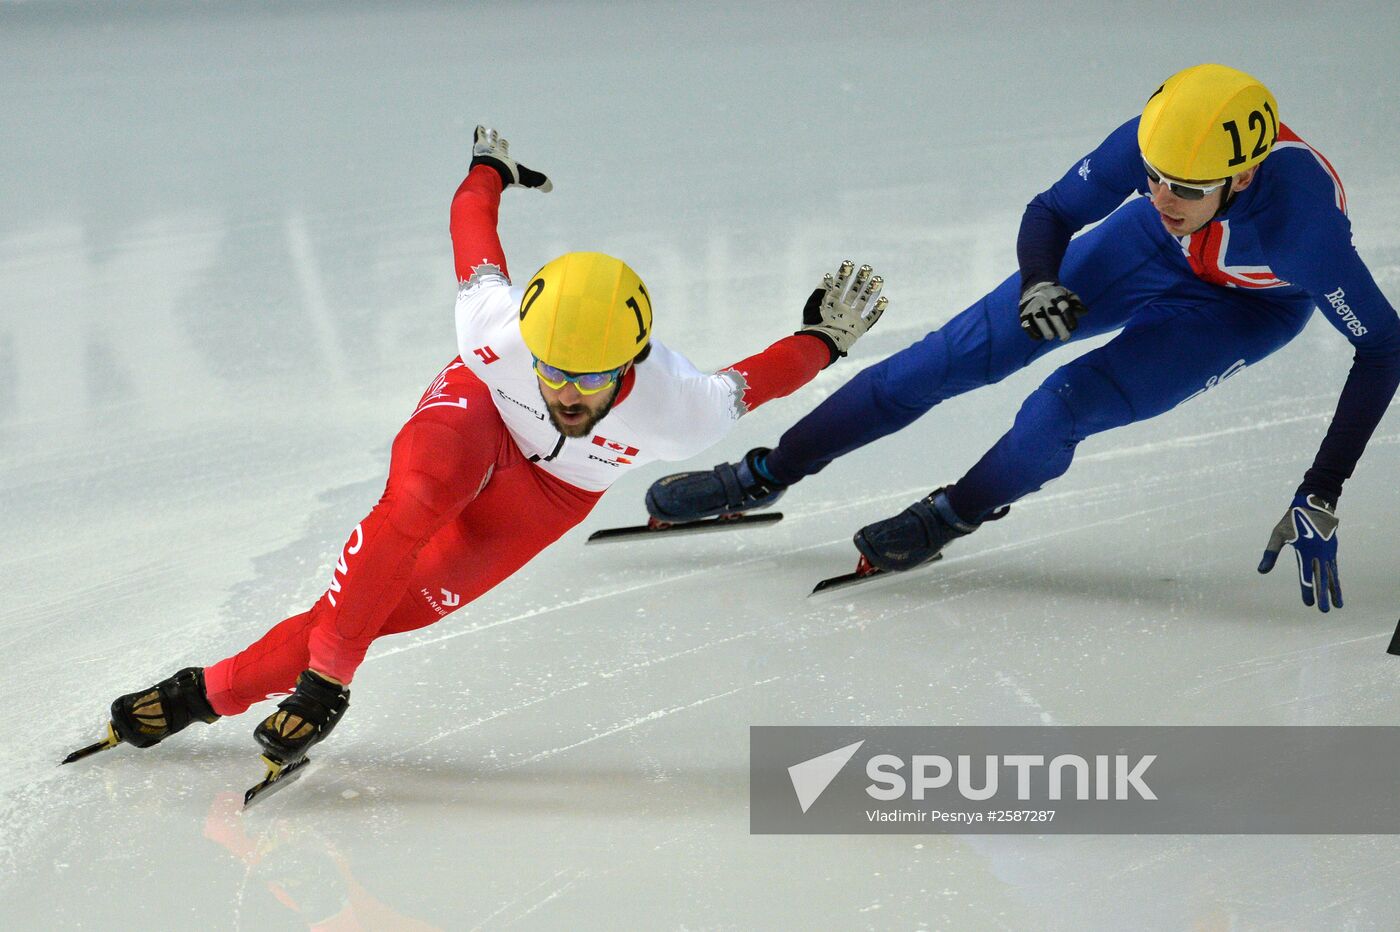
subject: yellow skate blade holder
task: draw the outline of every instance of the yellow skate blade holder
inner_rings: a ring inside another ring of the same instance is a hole
[[[297,779],[310,759],[304,756],[287,764],[276,761],[265,755],[260,756],[268,771],[264,779],[247,790],[244,799],[244,809],[248,808],[254,803]]]
[[[112,748],[121,743],[121,739],[117,736],[110,721],[106,727],[106,734],[100,741],[84,747],[70,753],[60,762],[60,766],[78,761],[95,754]]]

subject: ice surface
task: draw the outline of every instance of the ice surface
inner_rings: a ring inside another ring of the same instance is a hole
[[[1346,609],[1321,617],[1302,608],[1286,567],[1260,579],[1257,556],[1322,435],[1350,361],[1350,347],[1318,319],[1286,350],[1170,415],[1085,442],[1072,473],[954,550],[937,569],[823,601],[803,598],[815,579],[850,568],[850,532],[963,472],[1055,361],[941,408],[905,432],[851,455],[788,496],[782,525],[746,535],[584,549],[587,531],[641,518],[641,492],[663,467],[627,477],[580,528],[486,598],[431,629],[379,643],[356,680],[354,708],[298,785],[243,816],[232,796],[259,776],[248,714],[140,754],[126,747],[68,769],[53,764],[97,733],[110,699],[190,663],[212,663],[317,596],[345,533],[379,495],[389,439],[453,348],[447,211],[476,121],[500,126],[521,158],[553,175],[554,194],[507,193],[502,236],[518,274],[567,249],[596,248],[628,257],[655,294],[659,334],[704,366],[723,365],[790,331],[811,284],[839,258],[870,262],[886,277],[892,310],[849,360],[747,420],[702,466],[773,438],[845,379],[949,317],[1010,272],[1021,207],[1183,65],[1221,59],[1269,80],[1286,122],[1329,155],[1346,181],[1358,247],[1393,302],[1400,298],[1400,148],[1393,4],[1083,3],[648,4],[583,1],[480,4],[0,4],[0,661],[5,753],[0,758],[0,927],[293,929],[351,911],[363,927],[1392,928],[1400,915],[1400,848],[1391,837],[750,837],[747,819],[747,727],[752,724],[1395,724],[1397,662],[1383,652],[1395,620],[1400,426],[1384,421],[1341,505]]]

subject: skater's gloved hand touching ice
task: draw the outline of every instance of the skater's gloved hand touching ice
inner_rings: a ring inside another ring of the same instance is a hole
[[[1085,306],[1076,294],[1057,282],[1043,281],[1032,284],[1024,290],[1020,302],[1020,324],[1024,332],[1034,340],[1052,340],[1067,341],[1077,328],[1078,318],[1088,312]]]
[[[471,166],[485,164],[495,169],[501,176],[504,187],[519,186],[536,189],[542,192],[552,191],[552,183],[546,175],[518,163],[508,153],[508,141],[500,136],[494,129],[479,125],[475,129]]]
[[[870,265],[862,265],[857,269],[852,261],[844,260],[835,275],[829,273],[824,276],[823,284],[811,294],[804,308],[802,333],[814,334],[828,344],[833,362],[847,353],[856,340],[870,329],[885,311],[888,299],[880,295],[884,279],[874,274]]]
[[[1318,495],[1299,493],[1294,499],[1287,512],[1274,528],[1258,568],[1259,573],[1267,573],[1272,570],[1283,546],[1292,543],[1297,559],[1302,600],[1307,607],[1315,605],[1324,613],[1329,611],[1329,604],[1341,608],[1343,604],[1338,573],[1337,558],[1338,541],[1337,532],[1339,521],[1335,514],[1335,505]]]

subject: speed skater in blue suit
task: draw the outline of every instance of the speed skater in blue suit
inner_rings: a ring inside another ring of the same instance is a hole
[[[1258,79],[1223,65],[1204,64],[1176,73],[1151,95],[1141,115],[1123,124],[1026,207],[1017,239],[1018,271],[987,295],[915,344],[864,370],[781,436],[777,447],[752,450],[738,463],[664,477],[647,492],[647,508],[658,521],[676,522],[770,506],[792,483],[820,471],[834,459],[908,425],[941,401],[1007,377],[1062,344],[1120,330],[1110,341],[1057,369],[1025,400],[1010,429],[960,480],[855,533],[855,545],[871,566],[884,571],[906,570],[930,561],[949,543],[1066,472],[1082,439],[1159,415],[1270,355],[1298,335],[1316,308],[1354,347],[1354,361],[1321,446],[1270,537],[1258,569],[1268,573],[1285,545],[1294,546],[1303,602],[1324,612],[1343,605],[1337,565],[1337,501],[1400,382],[1400,321],[1352,245],[1345,191],[1329,161],[1279,121],[1277,101]]]

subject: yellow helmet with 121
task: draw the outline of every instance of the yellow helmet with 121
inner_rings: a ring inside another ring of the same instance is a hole
[[[1144,159],[1156,170],[1181,181],[1210,182],[1228,178],[1262,162],[1277,141],[1279,130],[1278,107],[1274,96],[1261,81],[1241,71],[1220,64],[1200,64],[1172,75],[1148,100],[1138,126],[1138,142]]]

